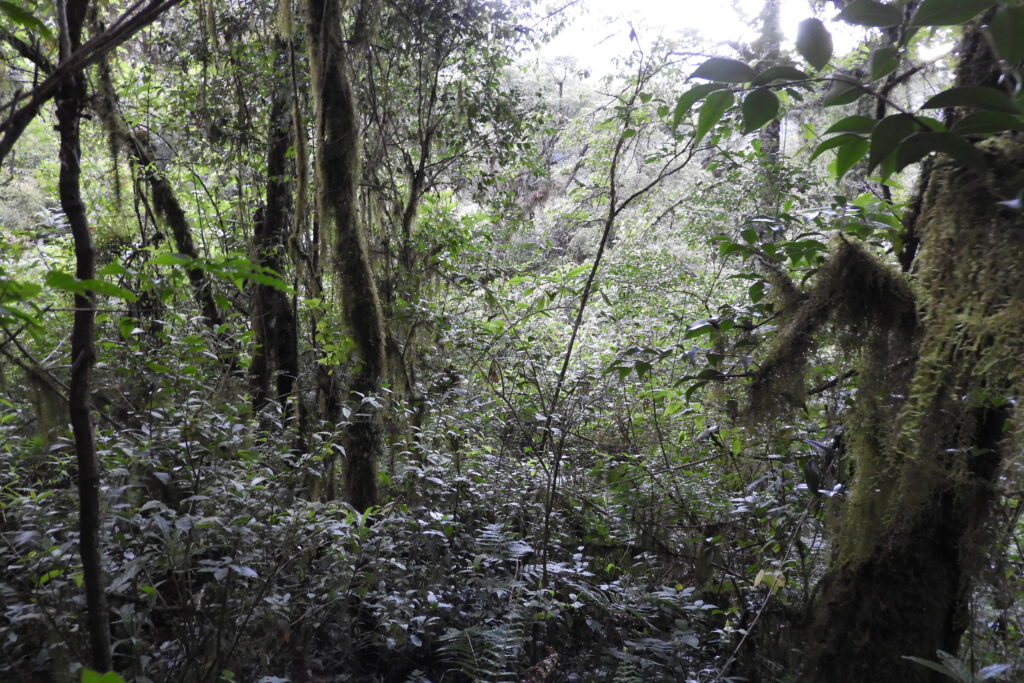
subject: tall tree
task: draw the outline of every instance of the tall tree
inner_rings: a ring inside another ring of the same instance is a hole
[[[79,506],[79,550],[82,561],[86,601],[86,625],[90,647],[90,663],[98,671],[105,672],[112,668],[108,606],[106,598],[100,535],[100,469],[91,414],[92,373],[95,362],[94,327],[96,308],[93,291],[86,290],[74,295],[75,309],[71,341],[72,370],[69,397],[69,416],[74,436],[78,476]],[[80,118],[86,96],[84,75],[79,70],[67,73],[56,95],[56,110],[60,140],[59,194],[61,206],[70,227],[73,239],[76,265],[76,279],[90,282],[95,276],[95,251],[80,188],[81,169]],[[81,44],[81,35],[88,4],[86,0],[64,0],[58,4],[60,63],[67,64]]]
[[[308,35],[311,71],[311,85],[316,104],[316,166],[319,182],[319,214],[334,230],[334,256],[341,293],[343,318],[355,343],[355,365],[348,383],[348,390],[354,402],[350,423],[346,429],[345,448],[344,495],[355,508],[363,510],[377,503],[377,462],[383,450],[383,425],[377,399],[385,369],[385,336],[382,310],[370,262],[366,238],[361,224],[358,192],[361,172],[360,122],[350,78],[347,48],[342,36],[338,0],[308,0]],[[359,21],[356,31],[365,30],[364,22]]]
[[[288,72],[290,47],[287,40],[280,34],[274,39],[274,64],[268,130],[266,178],[266,205],[254,218],[253,250],[259,266],[283,273],[292,212],[293,174],[289,153],[292,137],[292,102]],[[253,406],[258,412],[270,400],[287,402],[292,392],[298,370],[296,318],[285,292],[266,284],[257,283],[254,287],[254,298],[252,308],[254,348],[250,371],[253,387]]]
[[[1024,273],[1019,266],[1024,249],[1024,224],[1020,212],[999,201],[1024,170],[1024,146],[1018,136],[1008,134],[981,145],[990,169],[985,174],[969,170],[947,157],[928,171],[913,229],[922,242],[915,267],[918,316],[912,331],[905,326],[914,306],[908,297],[885,297],[876,304],[903,311],[889,320],[897,325],[875,334],[875,353],[868,353],[860,382],[859,414],[849,442],[858,469],[840,535],[841,551],[823,583],[814,629],[818,642],[809,676],[814,681],[933,680],[934,673],[903,656],[935,659],[937,649],[955,653],[968,622],[968,602],[974,577],[991,541],[985,527],[993,505],[1002,465],[1021,447],[1021,413],[1012,402],[1024,392],[1024,376],[1018,360],[1024,356]],[[960,46],[959,86],[996,87],[1000,70],[978,24],[970,26]]]

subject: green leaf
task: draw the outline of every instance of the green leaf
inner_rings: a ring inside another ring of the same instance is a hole
[[[752,81],[756,75],[753,69],[743,62],[733,59],[717,57],[712,57],[700,65],[692,74],[690,78],[699,78],[728,83],[746,83]]]
[[[767,89],[759,88],[749,93],[744,100],[742,106],[743,130],[745,134],[755,131],[776,117],[779,109],[779,101],[776,95]]]
[[[821,69],[827,64],[833,54],[833,41],[830,33],[819,19],[811,18],[803,20],[799,25],[796,46],[798,51],[803,58],[816,69]]]
[[[716,83],[696,85],[686,92],[679,96],[673,112],[672,128],[676,128],[695,103],[715,91],[720,90],[724,87]]]
[[[23,282],[9,278],[4,273],[2,268],[0,268],[0,302],[16,302],[25,301],[33,298],[39,294],[42,290],[41,286],[35,283]]]
[[[951,131],[962,135],[975,134],[991,134],[1011,130],[1024,130],[1024,123],[1019,116],[1000,112],[983,111],[969,114],[962,118],[953,127]]]
[[[951,678],[955,678],[947,668],[940,663],[917,657],[904,655],[902,658],[916,663],[943,674]]]
[[[855,141],[851,141],[837,148],[837,156],[835,164],[835,174],[836,178],[840,179],[857,163],[865,156],[869,147],[869,141],[861,138]]]
[[[726,89],[709,94],[700,110],[697,126],[694,137],[694,145],[698,144],[709,131],[717,124],[724,114],[734,103],[734,95]]]
[[[837,18],[851,24],[863,26],[880,27],[887,27],[902,24],[902,12],[898,7],[881,3],[876,0],[854,0],[843,8]]]
[[[176,253],[162,253],[148,262],[149,265],[164,266],[170,266],[185,265],[191,263],[193,259],[187,255]]]
[[[115,275],[125,275],[129,272],[119,263],[115,262],[111,262],[98,271],[97,275],[101,277]]]
[[[48,42],[52,44],[56,43],[53,33],[44,23],[33,14],[18,4],[4,0],[0,0],[0,12],[4,15],[11,21],[31,31],[35,31],[40,35]]]
[[[101,674],[89,668],[84,668],[81,670],[80,683],[127,683],[120,675],[115,672],[108,672]]]
[[[78,281],[84,288],[105,296],[109,296],[131,302],[137,301],[137,296],[129,290],[109,282],[94,279]]]
[[[46,275],[46,284],[54,289],[61,290],[84,296],[90,291],[105,296],[110,296],[127,301],[135,301],[139,300],[131,291],[117,285],[99,280],[80,280],[65,272],[58,270],[50,270]]]
[[[720,380],[725,379],[726,375],[720,371],[712,368],[707,368],[698,373],[695,379],[706,380]]]
[[[815,149],[810,159],[811,162],[826,151],[857,141],[863,141],[863,137],[853,134],[843,134],[829,139],[819,144]]]
[[[686,390],[684,398],[688,403],[695,394],[706,386],[706,382],[697,382],[693,384]]]
[[[87,289],[83,283],[71,275],[57,270],[50,270],[45,277],[45,282],[49,287],[66,291],[76,294],[85,294]]]
[[[870,77],[872,81],[885,77],[896,69],[899,63],[899,52],[897,48],[890,46],[877,49],[873,51],[870,60]]]
[[[713,324],[707,320],[699,320],[689,325],[684,335],[684,339],[690,339],[710,332],[714,330]]]
[[[1015,64],[1024,61],[1024,13],[1024,7],[1001,6],[996,12],[987,30],[999,56],[1009,64]]]
[[[924,0],[915,12],[910,22],[910,27],[959,25],[965,23],[984,10],[996,4],[996,0]]]
[[[921,115],[915,115],[915,121],[923,128],[928,128],[936,132],[946,132],[946,127],[944,123],[934,118]]]
[[[794,67],[785,65],[771,67],[760,73],[753,79],[752,85],[764,85],[776,81],[803,81],[808,79],[808,75],[802,71]]]
[[[824,106],[839,106],[852,103],[868,92],[860,82],[851,76],[843,74],[836,74],[833,78],[829,89],[826,93],[823,102]]]
[[[869,133],[873,129],[877,122],[877,120],[871,117],[855,115],[846,117],[836,122],[825,131],[825,135],[844,132],[857,133]]]
[[[961,86],[948,89],[939,93],[927,100],[922,108],[970,107],[984,110],[1011,113],[1020,113],[1020,108],[1008,97],[1002,92],[994,88],[979,86]]]
[[[870,139],[870,150],[868,166],[869,173],[879,165],[883,160],[892,155],[901,141],[913,134],[920,131],[920,127],[912,116],[905,114],[895,114],[884,118],[877,123]]]
[[[926,132],[914,134],[904,140],[896,150],[895,159],[895,171],[899,171],[930,153],[935,152],[945,153],[963,165],[980,172],[985,171],[987,167],[984,154],[960,135],[953,133]]]

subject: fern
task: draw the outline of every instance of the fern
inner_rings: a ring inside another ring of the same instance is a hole
[[[613,683],[648,683],[649,677],[635,661],[629,660],[620,663],[614,674]]]
[[[491,627],[473,626],[460,630],[452,629],[442,636],[441,656],[456,666],[463,675],[475,681],[492,681],[496,683],[518,680],[517,672],[525,638],[525,626],[520,614],[512,613],[509,621]]]

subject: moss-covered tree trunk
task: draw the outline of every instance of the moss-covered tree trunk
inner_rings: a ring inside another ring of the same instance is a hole
[[[170,182],[158,166],[155,152],[147,137],[136,134],[118,111],[117,99],[108,69],[103,68],[99,73],[100,88],[94,99],[94,107],[117,146],[124,149],[137,166],[139,175],[150,187],[154,207],[170,232],[177,252],[192,259],[199,259],[199,253],[187,215]],[[206,325],[223,343],[218,351],[226,365],[233,365],[235,360],[228,350],[230,342],[218,331],[223,322],[222,316],[214,298],[213,284],[203,268],[189,267],[186,272]]]
[[[344,495],[353,506],[362,511],[377,502],[377,463],[383,448],[382,419],[376,402],[385,370],[385,338],[381,305],[372,272],[366,240],[359,220],[358,191],[361,171],[359,119],[349,73],[348,54],[341,34],[338,0],[308,0],[308,36],[310,48],[311,80],[316,103],[318,144],[316,166],[319,182],[320,215],[334,230],[334,256],[342,297],[343,315],[355,344],[355,357],[348,388],[354,404],[345,439]]]
[[[982,143],[991,167],[985,178],[940,157],[930,170],[913,227],[922,244],[912,272],[920,319],[906,358],[880,358],[869,353],[858,391],[857,417],[848,437],[857,470],[838,540],[838,553],[820,589],[806,680],[832,683],[874,681],[921,681],[948,680],[904,656],[935,660],[937,649],[955,653],[968,622],[967,606],[972,580],[990,545],[985,525],[997,495],[996,487],[1001,465],[1021,447],[1021,407],[1012,405],[1024,392],[1024,221],[1020,212],[998,203],[1006,198],[1004,182],[1018,182],[1024,169],[1024,139],[1015,134]],[[978,31],[969,32],[963,47],[960,84],[990,84]]]
[[[275,56],[268,139],[266,195],[266,206],[254,222],[253,248],[256,262],[261,266],[283,274],[292,207],[293,177],[289,155],[292,135],[292,122],[287,73],[289,58],[287,41],[279,36],[275,41]],[[287,296],[284,292],[267,285],[255,284],[252,310],[254,347],[250,371],[254,410],[259,411],[271,400],[287,403],[292,393],[298,369],[296,319]]]

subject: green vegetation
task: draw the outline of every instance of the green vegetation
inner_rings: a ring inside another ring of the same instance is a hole
[[[634,51],[601,80],[568,57],[542,62],[533,53],[576,8],[497,0],[298,1],[0,2],[0,563],[0,678],[6,681],[803,681],[819,683],[1016,680],[1024,673],[1024,554],[1021,549],[1024,319],[1023,7],[1019,1],[859,0],[813,5],[787,52],[778,0],[765,0],[756,40],[706,53],[692,32],[674,41],[633,31]],[[835,31],[859,31],[860,47],[838,55]]]

